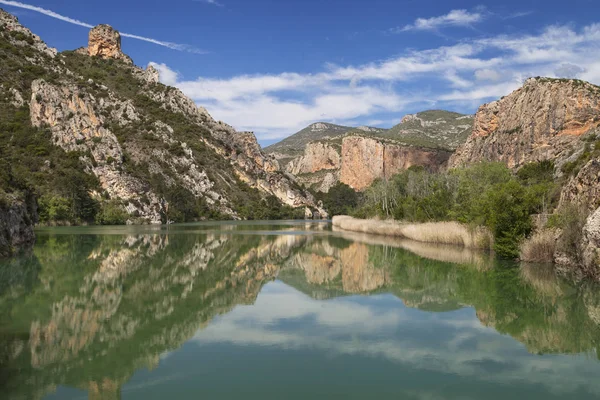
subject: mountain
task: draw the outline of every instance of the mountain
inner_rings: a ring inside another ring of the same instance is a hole
[[[324,123],[313,124],[278,143],[265,148],[266,152],[276,158],[285,170],[296,177],[299,182],[318,191],[326,192],[339,181],[357,190],[362,190],[369,186],[377,178],[389,177],[412,166],[422,166],[434,171],[444,167],[452,152],[467,139],[472,127],[473,116],[438,110],[431,110],[403,117],[401,123],[388,130],[379,128],[365,127],[354,128]]]
[[[429,110],[413,114],[409,114],[402,118],[401,123],[388,130],[381,136],[397,140],[407,144],[411,144],[434,148],[436,147],[452,151],[464,143],[470,135],[473,124],[473,116],[442,110]]]
[[[545,78],[529,78],[523,86],[503,98],[480,107],[475,117],[473,130],[466,143],[453,154],[449,162],[451,168],[483,161],[502,162],[515,171],[530,163],[548,161],[553,165],[555,181],[561,186],[560,200],[557,210],[576,209],[575,213],[581,219],[580,226],[575,226],[561,235],[558,242],[571,243],[572,254],[554,254],[555,262],[580,266],[585,275],[596,277],[600,275],[600,87],[580,80]]]
[[[354,129],[350,127],[338,125],[322,122],[318,122],[312,124],[298,132],[286,138],[279,142],[264,148],[265,153],[272,155],[284,166],[292,159],[300,155],[304,152],[305,146],[309,143],[316,140],[325,140],[337,138]]]
[[[473,131],[464,145],[459,148],[450,161],[450,166],[454,167],[480,161],[500,161],[515,169],[529,162],[545,160],[553,160],[559,167],[565,163],[575,161],[582,152],[588,139],[597,133],[597,129],[600,125],[600,87],[578,80],[570,79],[530,78],[518,89],[503,98],[480,107],[475,117]]]
[[[44,223],[144,223],[179,222],[210,218],[240,219],[273,217],[278,218],[317,213],[325,215],[312,196],[300,188],[296,182],[281,171],[275,158],[263,154],[252,132],[236,132],[231,126],[218,122],[179,90],[159,83],[159,73],[153,68],[141,69],[122,51],[120,34],[108,25],[99,25],[91,30],[87,47],[60,53],[48,46],[10,14],[0,10],[0,139],[1,146],[0,197],[0,213],[25,201],[29,192],[37,198],[40,220]],[[4,242],[17,242],[6,236]]]

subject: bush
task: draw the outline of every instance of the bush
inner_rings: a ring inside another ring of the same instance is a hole
[[[100,225],[124,225],[129,218],[129,214],[125,210],[120,201],[115,200],[111,200],[101,204],[99,213],[97,213],[95,222]]]
[[[586,222],[589,212],[583,207],[573,204],[568,204],[549,217],[547,228],[557,228],[561,230],[560,238],[557,243],[557,250],[577,262],[580,260],[582,236],[583,234],[583,228]]]
[[[386,180],[379,180],[366,190],[359,209],[351,214],[361,218],[377,216],[413,222],[446,221],[452,220],[473,226],[485,226],[493,232],[495,237],[494,249],[500,256],[515,257],[519,255],[519,244],[532,230],[531,215],[553,207],[558,198],[557,186],[553,181],[553,163],[545,161],[526,165],[514,176],[503,163],[479,163],[447,172],[431,173],[421,168],[412,168]]]
[[[520,259],[526,262],[545,263],[549,263],[553,262],[556,248],[556,230],[545,229],[534,233],[521,244],[520,249]]]
[[[328,212],[331,218],[335,215],[347,215],[351,213],[353,209],[358,206],[359,196],[357,192],[349,186],[341,182],[330,188],[329,192],[324,194],[319,193],[318,198],[322,200],[324,207]]]
[[[494,234],[495,240],[494,249],[500,256],[507,257],[517,257],[519,254],[519,243],[531,232],[533,225],[530,216],[533,208],[526,189],[515,180],[493,186],[492,188],[485,193],[480,204],[477,212],[484,222],[484,224],[490,228]]]
[[[57,223],[70,221],[73,219],[72,210],[72,204],[70,200],[63,197],[50,195],[51,194],[44,194],[38,200],[38,210],[40,222],[47,224]]]

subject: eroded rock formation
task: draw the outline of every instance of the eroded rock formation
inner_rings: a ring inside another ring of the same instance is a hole
[[[33,224],[37,222],[37,209],[35,201],[31,195],[27,195],[23,196],[15,194],[7,194],[0,192],[0,258],[10,256],[16,251],[29,247],[34,244],[35,238],[33,228]]]
[[[449,152],[438,150],[428,149],[389,143],[375,139],[357,136],[344,137],[341,153],[342,162],[341,164],[340,181],[357,190],[363,190],[371,185],[377,178],[388,178],[412,166],[422,166],[433,170],[437,170],[444,166],[450,156]]]
[[[532,78],[527,80],[523,86],[500,100],[481,106],[476,115],[472,133],[467,142],[450,158],[449,167],[455,167],[479,161],[501,161],[511,168],[517,168],[529,162],[545,160],[554,160],[558,165],[576,154],[582,148],[581,137],[600,125],[600,87],[581,81],[544,78]]]
[[[133,61],[130,57],[123,53],[121,46],[121,37],[120,33],[110,26],[105,24],[101,24],[93,28],[89,33],[89,40],[87,50],[89,56],[97,56],[103,58],[108,58],[117,59],[125,62],[128,64],[133,64]]]
[[[247,197],[248,186],[260,193],[259,197],[276,196],[283,204],[303,209],[308,208],[312,214],[323,216],[328,215],[309,193],[301,189],[291,176],[282,171],[276,159],[263,153],[252,132],[238,132],[226,123],[215,121],[204,108],[199,107],[179,90],[159,83],[160,72],[151,65],[144,69],[134,66],[132,60],[122,52],[120,34],[109,25],[100,25],[90,30],[88,47],[58,55],[8,13],[0,10],[0,40],[8,41],[7,46],[29,47],[25,50],[31,57],[20,57],[23,51],[11,50],[10,54],[20,58],[13,61],[33,65],[40,71],[37,79],[23,83],[0,82],[2,93],[14,107],[29,107],[31,124],[36,128],[51,130],[53,145],[59,146],[69,153],[77,152],[84,171],[97,177],[100,185],[89,192],[98,202],[114,200],[130,214],[129,223],[160,223],[169,220],[169,194],[183,190],[176,198],[185,198],[188,204],[196,203],[195,207],[235,219],[244,218],[237,212]],[[103,60],[88,60],[89,56]],[[53,167],[48,160],[48,170]]]

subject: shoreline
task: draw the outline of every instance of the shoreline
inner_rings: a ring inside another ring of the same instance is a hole
[[[332,226],[339,229],[346,231],[403,238],[419,242],[428,243],[452,245],[473,249],[481,249],[488,250],[492,248],[494,242],[492,233],[488,229],[481,227],[472,228],[466,225],[454,222],[405,223],[393,220],[358,219],[350,216],[334,216],[332,219]]]

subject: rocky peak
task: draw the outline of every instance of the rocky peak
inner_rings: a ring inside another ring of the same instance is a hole
[[[358,126],[360,127],[356,128],[358,130],[369,133],[370,132],[379,132],[383,131],[383,129],[366,126]]]
[[[421,120],[417,117],[417,114],[407,114],[401,119],[401,123],[405,123],[417,120]]]
[[[581,147],[581,137],[600,125],[600,87],[582,81],[571,79],[529,78],[523,86],[500,100],[481,106],[476,114],[472,133],[467,141],[452,158],[450,163],[452,167],[485,160],[505,162],[510,168],[517,168],[525,163],[550,159],[558,164]]]
[[[103,58],[111,58],[121,60],[128,64],[134,64],[131,58],[122,52],[121,43],[121,36],[118,31],[106,24],[101,24],[91,29],[89,33],[89,38],[87,51],[89,56],[97,56]]]
[[[327,130],[330,127],[325,123],[319,122],[311,125],[310,124],[310,129],[314,132]]]

